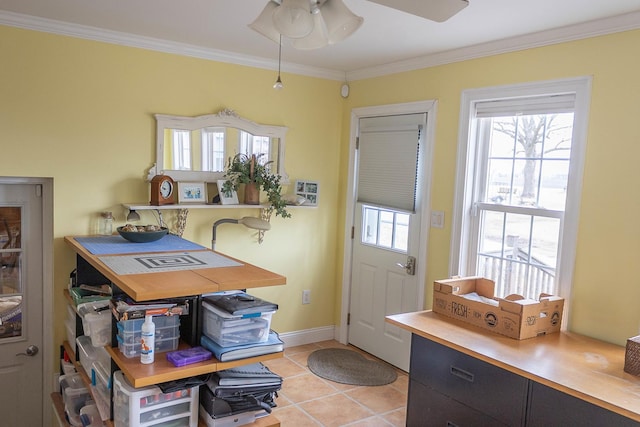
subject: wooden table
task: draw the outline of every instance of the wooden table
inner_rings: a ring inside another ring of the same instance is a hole
[[[73,237],[67,236],[65,240],[75,252],[130,297],[137,301],[142,301],[198,295],[220,291],[280,285],[286,284],[286,277],[281,275],[224,255],[226,257],[242,264],[243,265],[219,268],[207,268],[166,272],[120,275],[115,273],[95,255],[89,251]],[[204,247],[201,251],[211,251]],[[121,254],[123,256],[132,254]]]

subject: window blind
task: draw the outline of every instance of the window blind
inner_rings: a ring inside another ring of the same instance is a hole
[[[383,117],[360,119],[357,201],[361,202],[413,212],[415,207],[418,167],[420,133],[426,119],[426,114],[411,114],[411,115]]]
[[[575,102],[575,94],[559,94],[534,97],[501,99],[479,102],[475,104],[475,117],[479,118],[512,116],[519,115],[552,114],[571,112],[574,110]]]

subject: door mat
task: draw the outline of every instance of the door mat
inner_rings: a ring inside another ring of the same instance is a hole
[[[315,351],[308,356],[307,364],[312,373],[322,378],[336,382],[346,384],[365,386],[377,386],[391,383],[396,380],[397,376],[395,369],[385,363],[374,360],[367,359],[359,353],[348,349],[330,348]]]

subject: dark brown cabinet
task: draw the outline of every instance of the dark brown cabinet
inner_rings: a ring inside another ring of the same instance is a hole
[[[571,426],[590,427],[637,427],[640,423],[556,390],[535,382],[531,382],[529,408],[526,427]]]
[[[411,355],[409,392],[407,410],[407,427],[427,427],[431,426],[448,427],[514,426],[538,427],[569,426],[592,427],[639,427],[640,423],[606,409],[539,383],[413,333]]]

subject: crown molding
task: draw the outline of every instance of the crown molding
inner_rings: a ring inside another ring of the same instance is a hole
[[[273,60],[203,47],[126,33],[43,18],[0,10],[0,25],[4,25],[31,30],[125,46],[168,53],[233,64],[271,70],[277,69],[278,65],[277,60]],[[315,67],[311,67],[293,63],[282,62],[282,71],[289,73],[340,81],[344,81],[344,72]]]
[[[500,40],[437,53],[373,67],[347,72],[348,81],[358,80],[420,69],[473,59],[567,42],[626,31],[634,30],[640,28],[640,11],[569,26]]]
[[[427,68],[440,65],[528,49],[631,30],[640,29],[640,11],[555,29],[520,36],[427,55],[387,64],[346,72],[347,80],[352,81]],[[0,25],[9,26],[114,44],[246,66],[263,69],[273,70],[277,68],[277,61],[253,56],[239,54],[227,51],[205,48],[193,45],[109,30],[4,11],[0,11]],[[283,72],[339,81],[345,81],[345,72],[284,62],[281,67]]]

